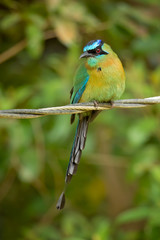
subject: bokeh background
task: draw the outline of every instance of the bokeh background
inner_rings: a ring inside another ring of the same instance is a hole
[[[0,240],[7,240],[114,240],[154,240],[160,238],[160,118],[160,110],[158,106],[138,109],[119,110],[115,109],[101,113],[94,122],[90,125],[86,147],[77,174],[68,186],[66,208],[62,211],[56,211],[56,203],[64,185],[64,178],[68,162],[76,125],[70,126],[70,116],[51,116],[30,120],[20,120],[0,119]],[[127,0],[123,1],[101,0],[97,1],[53,0],[42,1],[38,0],[0,0],[0,109],[21,108],[36,108],[65,105],[69,103],[69,95],[75,70],[83,47],[87,42],[93,39],[102,39],[110,45],[119,56],[125,68],[127,81],[126,88],[123,98],[141,98],[160,95],[160,0]]]

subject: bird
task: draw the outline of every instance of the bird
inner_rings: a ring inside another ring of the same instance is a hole
[[[124,91],[125,87],[125,74],[123,66],[120,60],[117,55],[108,44],[99,39],[93,40],[87,43],[83,50],[82,54],[80,56],[80,62],[79,66],[76,71],[73,83],[73,87],[70,93],[70,104],[89,102],[94,102],[95,105],[102,102],[108,102],[112,103],[112,101],[120,98]],[[100,111],[95,110],[82,113],[78,114],[78,122],[76,132],[71,151],[70,158],[67,170],[65,179],[65,183],[70,183],[72,176],[76,174],[81,155],[85,145],[89,123],[93,121]],[[58,201],[57,205],[57,209],[63,209],[65,204],[65,189],[61,195]],[[75,114],[71,114],[71,123],[73,123],[75,119]]]

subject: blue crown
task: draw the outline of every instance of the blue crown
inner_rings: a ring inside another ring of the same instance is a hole
[[[102,45],[103,43],[103,41],[99,39],[97,40],[93,40],[87,43],[87,45],[83,48],[83,52],[85,52],[96,48],[97,47]]]

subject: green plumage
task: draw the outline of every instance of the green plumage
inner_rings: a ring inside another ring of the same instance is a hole
[[[85,62],[83,58],[81,61],[82,61],[77,70],[75,75],[73,85],[74,85],[73,89],[73,93],[72,93],[70,102],[73,103],[74,98],[78,90],[82,88],[85,83],[86,80],[89,76],[87,72],[87,70],[85,66]]]
[[[95,40],[88,43],[84,48],[84,50],[80,58],[81,62],[77,70],[75,75],[73,87],[71,91],[71,103],[86,102],[92,101],[97,102],[105,102],[120,98],[124,90],[125,86],[125,76],[122,64],[117,55],[113,51],[110,46],[104,43],[100,40]],[[96,111],[90,111],[92,112],[83,113],[79,114],[79,119],[75,137],[72,148],[68,167],[65,182],[67,183],[71,180],[72,176],[76,173],[80,159],[82,151],[84,148],[87,135],[88,127],[89,124],[95,117],[100,112]],[[57,206],[58,209],[62,209],[64,207],[65,199],[64,191],[59,199]],[[74,114],[71,118],[71,124],[74,120]]]

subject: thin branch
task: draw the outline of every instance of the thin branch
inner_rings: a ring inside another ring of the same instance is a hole
[[[17,54],[25,48],[27,44],[26,40],[22,40],[16,44],[12,47],[0,54],[0,64],[6,61],[11,58]]]
[[[146,107],[150,105],[160,104],[160,96],[155,96],[157,97],[153,97],[141,99],[126,99],[113,101],[112,103],[108,102],[109,103],[97,103],[96,105],[92,102],[84,103],[72,104],[63,106],[46,108],[34,109],[18,109],[0,110],[0,118],[8,118],[21,119],[25,119],[36,118],[49,115],[54,115],[71,114],[75,114],[84,112],[89,111],[98,110],[100,111],[115,108],[139,108]]]
[[[0,64],[8,60],[16,55],[24,49],[27,45],[27,41],[28,40],[24,39],[22,40],[7,50],[0,54]],[[49,30],[45,32],[44,35],[44,40],[47,40],[55,37],[56,36],[53,30]]]

